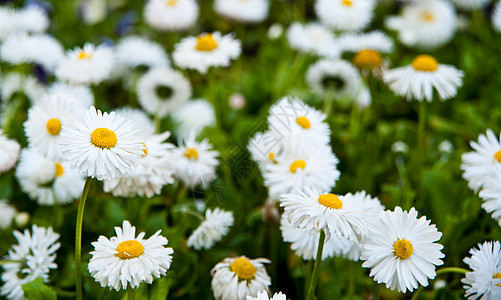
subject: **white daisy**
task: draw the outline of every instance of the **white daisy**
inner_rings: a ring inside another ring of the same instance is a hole
[[[81,112],[79,105],[75,107],[72,102],[57,96],[46,96],[28,110],[28,118],[24,125],[25,133],[30,146],[43,155],[51,159],[60,158],[61,154],[59,144],[61,127],[68,124],[70,120],[77,117]]]
[[[223,210],[219,208],[215,208],[214,210],[208,209],[205,214],[205,218],[197,229],[192,233],[188,239],[187,243],[188,247],[192,247],[196,250],[205,249],[210,249],[217,242],[221,240],[223,236],[227,234],[230,226],[232,226],[234,222],[233,213],[228,211]]]
[[[48,89],[48,93],[51,95],[62,98],[65,98],[72,102],[74,106],[79,106],[86,109],[94,104],[94,96],[92,90],[88,86],[84,85],[72,85],[67,83],[61,82],[54,82]]]
[[[492,0],[452,0],[452,1],[457,7],[462,9],[465,10],[470,10],[481,9],[487,6],[491,1]]]
[[[155,67],[168,67],[170,64],[165,51],[160,45],[143,37],[135,36],[130,36],[120,40],[115,48],[115,52],[118,64],[133,68],[140,66]]]
[[[323,25],[316,23],[301,24],[301,23],[296,22],[291,24],[287,31],[287,38],[291,48],[307,53],[311,53],[319,56],[333,58],[337,58],[340,56],[341,50],[337,42],[333,33]]]
[[[199,15],[199,6],[195,0],[149,0],[144,9],[144,16],[147,23],[154,28],[158,30],[177,31],[182,31],[187,29],[194,25]]]
[[[254,259],[250,259],[244,256],[227,258],[220,262],[211,270],[212,280],[212,287],[216,300],[246,300],[246,296],[256,297],[259,292],[264,291],[269,292],[269,287],[271,284],[271,280],[265,269],[264,263],[271,263],[268,259],[262,258]]]
[[[138,136],[147,137],[152,136],[155,132],[155,127],[153,122],[143,110],[131,108],[126,106],[119,108],[114,112],[118,115],[127,120],[131,120],[134,125],[134,129],[139,131],[137,133]]]
[[[109,239],[104,236],[100,236],[97,241],[92,243],[95,250],[89,253],[92,255],[88,265],[89,272],[102,287],[106,287],[113,288],[117,291],[121,289],[126,290],[129,286],[132,288],[137,288],[141,282],[145,281],[150,285],[153,281],[153,277],[159,278],[166,273],[170,267],[172,259],[173,249],[169,247],[164,247],[169,242],[166,238],[160,235],[161,230],[158,230],[154,235],[147,239],[144,239],[145,233],[141,232],[136,238],[135,229],[129,222],[124,220],[121,228],[115,227],[116,235]]]
[[[494,6],[492,14],[492,21],[494,29],[498,32],[501,32],[501,3],[499,2],[497,2]]]
[[[423,217],[417,219],[418,212],[412,207],[408,213],[397,206],[394,211],[386,211],[381,213],[379,219],[374,222],[371,227],[371,234],[362,240],[361,259],[366,260],[361,266],[371,269],[370,276],[379,283],[386,283],[387,288],[405,293],[408,289],[411,293],[418,285],[427,286],[428,282],[427,278],[435,279],[435,266],[442,265],[444,255],[440,250],[444,247],[436,242],[443,236],[434,225],[430,225],[430,221]]]
[[[340,36],[337,40],[340,46],[343,51],[356,52],[369,49],[371,50],[375,50],[382,53],[389,53],[393,51],[393,42],[391,38],[383,32],[378,30],[365,33],[347,33]]]
[[[501,135],[499,140],[492,130],[488,129],[485,135],[481,134],[479,135],[478,142],[470,141],[470,145],[475,151],[464,153],[461,155],[462,161],[461,168],[463,171],[463,178],[468,181],[468,185],[472,190],[476,192],[483,186],[493,181],[495,172],[501,172]]]
[[[239,40],[234,39],[232,34],[223,35],[219,32],[211,33],[204,33],[198,36],[192,36],[184,38],[176,45],[172,56],[175,64],[181,68],[193,69],[204,74],[208,71],[209,67],[229,67],[231,60],[238,58],[241,52],[241,44]]]
[[[486,178],[482,188],[479,193],[480,198],[483,200],[482,207],[486,212],[491,214],[492,218],[498,222],[501,227],[501,187],[498,185],[501,181],[501,174],[498,170],[491,175]]]
[[[26,76],[14,72],[10,72],[0,81],[1,94],[3,101],[7,101],[17,92],[25,94],[32,103],[36,103],[40,97],[40,95],[44,95],[46,92],[45,88],[39,82],[36,78],[30,75]]]
[[[9,228],[17,212],[15,207],[9,204],[7,200],[0,200],[0,229],[4,229]]]
[[[17,161],[19,156],[20,146],[18,142],[14,140],[10,139],[5,135],[0,128],[0,174],[8,171],[15,165]]]
[[[267,0],[244,0],[246,1],[238,0],[214,0],[214,9],[216,13],[224,17],[238,22],[249,23],[256,23],[264,21],[268,15],[269,4]]]
[[[375,1],[371,0],[316,0],[315,5],[315,12],[319,19],[325,24],[339,31],[359,31],[364,29],[371,21],[375,4]]]
[[[453,6],[450,2],[442,0],[425,0],[421,1],[413,1],[407,4],[403,9],[401,16],[391,16],[386,19],[386,26],[391,29],[398,31],[398,37],[401,42],[407,46],[430,49],[444,45],[452,39],[456,31],[457,25],[457,17]]]
[[[59,239],[59,234],[53,232],[51,227],[47,228],[39,227],[33,224],[32,233],[27,229],[24,230],[24,234],[18,231],[12,232],[19,243],[17,245],[13,245],[5,259],[7,261],[13,261],[3,264],[4,271],[1,277],[4,283],[0,289],[0,295],[12,300],[21,300],[25,299],[22,285],[29,283],[38,278],[42,278],[44,282],[49,282],[49,270],[58,268],[55,262],[56,256],[56,252],[60,247],[60,243],[56,241]]]
[[[23,32],[27,32],[38,33],[43,32],[49,27],[49,20],[47,14],[38,5],[30,5],[22,9],[12,9],[8,7],[0,7],[0,41],[12,34]]]
[[[480,298],[480,299],[487,300],[501,299],[501,247],[499,241],[487,241],[482,244],[478,244],[478,248],[472,248],[469,252],[472,256],[464,258],[464,262],[468,265],[472,272],[468,272],[462,280],[465,290],[466,288],[465,298],[472,300]]]
[[[194,134],[190,134],[188,138],[181,141],[179,147],[173,151],[172,161],[174,162],[175,174],[185,185],[191,188],[201,184],[204,189],[216,178],[216,168],[219,164],[217,158],[219,154],[216,150],[211,150],[212,146],[205,138],[202,142],[196,142]]]
[[[268,164],[276,163],[275,157],[281,153],[283,146],[284,141],[281,137],[277,137],[277,135],[270,131],[263,132],[265,133],[258,132],[249,140],[248,149],[250,153],[252,158],[258,165],[262,173],[264,173]]]
[[[404,96],[409,100],[414,99],[421,101],[426,100],[431,103],[433,96],[433,90],[437,91],[440,100],[445,100],[453,97],[457,94],[457,90],[462,84],[462,79],[464,72],[453,67],[455,66],[439,64],[435,58],[429,55],[417,55],[410,65],[389,70],[383,73],[383,79],[396,94]]]
[[[68,51],[65,56],[61,61],[58,66],[55,73],[58,79],[63,81],[67,81],[73,84],[96,84],[101,82],[109,77],[113,68],[115,63],[115,59],[113,51],[109,48],[103,45],[96,47],[93,45],[88,43],[82,48],[77,47],[73,50]]]
[[[213,105],[207,101],[203,99],[195,99],[187,102],[176,111],[174,112],[172,116],[177,125],[175,130],[178,136],[187,137],[190,133],[192,131],[198,136],[204,128],[209,127],[214,127],[215,123],[215,113]]]
[[[267,291],[261,291],[263,292],[258,292],[256,297],[249,296],[245,296],[247,297],[246,300],[287,300],[286,295],[281,293],[282,292],[275,293],[272,298],[269,297]]]
[[[95,177],[99,180],[116,178],[129,174],[139,162],[140,157],[144,154],[142,140],[135,135],[132,122],[115,115],[114,112],[104,114],[92,105],[83,115],[81,119],[73,120],[71,125],[62,127],[60,145],[63,159],[68,160],[71,164],[72,168],[77,168],[80,172],[86,176]]]

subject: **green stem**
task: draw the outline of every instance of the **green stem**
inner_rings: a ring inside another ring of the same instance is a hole
[[[154,116],[154,121],[155,133],[159,133],[161,128],[161,123],[162,119],[158,113],[157,112]]]
[[[132,288],[128,288],[127,291],[127,300],[135,300],[135,289]]]
[[[313,264],[312,260],[308,260],[306,264],[305,271],[305,279],[304,294],[304,298],[306,299],[308,291],[308,286],[311,279],[312,274],[313,270]]]
[[[426,114],[426,106],[427,104],[424,100],[419,103],[418,122],[417,146],[418,156],[417,154],[418,164],[417,168],[418,172],[418,189],[417,187],[418,195],[418,200],[422,201],[424,199],[423,190],[423,176],[425,152],[424,138],[425,134]]]
[[[315,263],[313,272],[308,292],[307,300],[314,300],[316,287],[317,285],[320,273],[320,264],[322,260],[322,254],[325,241],[325,232],[322,230],[320,233],[319,241]]]
[[[424,287],[420,286],[419,287],[414,293],[411,299],[412,300],[414,300],[418,299],[419,296],[423,288]]]
[[[355,288],[354,280],[354,276],[353,261],[349,261],[348,264],[348,273],[349,277],[348,292],[349,299],[352,300],[354,299],[354,286]]]
[[[202,221],[206,220],[205,219],[201,214],[197,212],[187,208],[183,210],[183,212],[191,215],[196,217]]]
[[[324,99],[323,112],[328,115],[329,115],[332,109],[332,105],[334,101],[334,97],[332,92],[330,91],[328,92],[327,92]]]
[[[81,260],[81,251],[82,233],[83,217],[85,204],[88,193],[92,179],[91,177],[87,177],[84,186],[80,200],[77,213],[75,240],[75,274],[76,290],[77,300],[81,300],[83,298],[82,289],[82,283]]]
[[[450,273],[465,274],[472,271],[463,268],[457,267],[445,267],[436,271],[436,274],[439,275],[446,273]]]
[[[216,127],[220,133],[224,132],[223,131],[223,119],[222,104],[218,96],[218,90],[216,84],[217,80],[216,75],[217,75],[215,70],[213,70],[207,74],[207,78],[209,93],[208,98],[212,100],[211,101],[214,107],[216,118]]]

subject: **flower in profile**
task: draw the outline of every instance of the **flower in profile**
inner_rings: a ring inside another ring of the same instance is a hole
[[[142,155],[144,155],[144,149],[143,140],[137,136],[133,130],[133,123],[118,116],[113,112],[104,114],[92,105],[88,110],[84,112],[82,117],[73,121],[71,125],[62,127],[60,143],[62,155],[62,159],[68,160],[72,168],[76,168],[84,175],[90,177],[94,177],[99,180],[117,178],[128,174],[137,166]]]
[[[246,300],[287,300],[286,295],[281,293],[282,292],[275,293],[272,298],[270,298],[267,291],[258,292],[258,293],[256,297],[249,296],[245,296],[247,297]]]
[[[36,5],[29,5],[22,9],[12,9],[6,6],[0,7],[0,40],[3,40],[12,34],[25,32],[38,33],[44,32],[49,27],[49,18],[42,8]]]
[[[4,283],[0,289],[0,295],[4,296],[9,299],[18,300],[25,299],[22,285],[29,283],[38,278],[42,278],[44,282],[48,282],[50,269],[57,269],[57,264],[54,262],[56,258],[56,252],[60,247],[59,238],[59,234],[55,233],[51,227],[47,228],[39,227],[33,224],[32,233],[26,228],[23,233],[16,231],[12,232],[19,243],[17,245],[13,245],[5,258],[6,262],[3,266],[4,271],[0,277]]]
[[[246,300],[246,296],[257,297],[258,293],[264,291],[269,292],[269,287],[272,281],[266,271],[264,264],[271,262],[264,258],[250,259],[245,256],[239,257],[227,258],[220,262],[211,270],[212,280],[212,288],[214,293],[214,297],[218,300]]]
[[[122,228],[115,227],[116,235],[109,239],[101,235],[96,242],[92,243],[95,250],[90,252],[91,256],[88,266],[89,271],[96,281],[100,283],[102,287],[106,287],[113,288],[117,291],[121,289],[126,290],[129,286],[136,289],[142,281],[150,284],[153,282],[153,277],[159,278],[166,273],[170,267],[172,259],[173,249],[169,247],[164,247],[169,242],[166,238],[160,235],[161,230],[159,230],[148,239],[144,239],[145,233],[141,231],[136,238],[136,228],[130,224],[128,220],[123,220]]]
[[[175,130],[176,134],[181,137],[188,137],[191,131],[197,136],[207,127],[214,127],[216,118],[213,105],[209,102],[203,99],[193,99],[195,100],[188,101],[176,111],[175,111],[172,116],[178,127]]]
[[[291,24],[287,31],[287,38],[291,48],[307,53],[311,53],[322,57],[337,58],[339,57],[341,51],[333,33],[327,28],[321,24],[315,23],[302,24],[296,21],[295,23]]]
[[[11,225],[14,218],[17,212],[15,207],[9,204],[7,200],[0,200],[0,229],[5,229],[9,227]]]
[[[10,139],[4,134],[2,129],[0,129],[0,174],[8,171],[15,165],[17,161],[19,156],[20,146],[18,142],[14,140]]]
[[[59,64],[55,72],[56,75],[59,80],[66,81],[73,84],[96,84],[101,82],[110,76],[115,63],[115,59],[113,51],[109,48],[103,45],[97,47],[92,44],[86,43],[82,49],[78,47],[73,50],[68,51]]]
[[[462,281],[466,290],[465,297],[471,300],[477,299],[479,298],[488,300],[491,299],[501,299],[501,247],[499,241],[487,241],[482,244],[478,244],[478,248],[472,248],[469,252],[472,256],[464,258],[464,261],[472,271],[467,273],[466,274]]]
[[[187,244],[190,247],[194,248],[195,250],[206,249],[210,249],[215,243],[219,241],[228,233],[229,227],[233,225],[234,220],[233,213],[228,211],[223,210],[219,208],[215,208],[214,210],[208,209],[205,214],[205,218],[200,225],[191,235],[188,239]]]
[[[444,255],[440,250],[444,247],[436,242],[441,238],[442,233],[437,231],[436,225],[430,225],[430,221],[425,217],[417,218],[418,212],[412,207],[408,213],[397,206],[394,211],[386,211],[381,213],[378,219],[371,224],[371,233],[362,240],[361,259],[366,261],[361,266],[371,269],[370,276],[379,283],[385,283],[387,288],[405,293],[408,289],[411,293],[418,285],[427,286],[428,282],[427,278],[434,279],[436,275],[435,266],[442,265]]]
[[[269,4],[268,0],[248,0],[244,1],[238,0],[214,0],[214,10],[220,15],[224,17],[237,22],[248,23],[256,23],[264,21],[268,15]]]
[[[359,31],[364,29],[370,23],[372,19],[375,2],[374,0],[316,0],[315,5],[315,12],[321,22],[339,31]]]
[[[228,67],[231,61],[239,57],[241,52],[241,45],[240,41],[235,39],[232,34],[223,35],[218,31],[211,33],[204,33],[197,36],[192,36],[184,38],[176,45],[172,56],[175,64],[181,68],[192,69],[204,74],[208,71],[209,67]]]
[[[435,58],[430,55],[423,54],[415,57],[410,65],[389,70],[383,73],[383,78],[386,84],[388,84],[392,91],[401,96],[405,96],[408,100],[413,99],[421,101],[425,100],[431,102],[433,98],[433,91],[436,90],[440,100],[445,100],[453,97],[457,94],[457,90],[462,84],[462,79],[464,72],[455,68],[454,66],[450,65],[439,64]]]
[[[199,14],[199,6],[195,0],[149,0],[144,9],[144,18],[149,25],[158,30],[173,31],[182,31],[186,30],[195,24]]]
[[[145,66],[150,68],[159,67],[168,67],[170,64],[164,49],[158,44],[143,37],[135,36],[130,36],[120,40],[115,48],[115,52],[117,60],[117,64],[124,66],[127,68],[135,68],[141,66]]]

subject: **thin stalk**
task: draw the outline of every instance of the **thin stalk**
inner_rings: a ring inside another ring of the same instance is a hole
[[[442,268],[436,271],[436,274],[439,275],[446,273],[450,273],[465,274],[472,271],[470,271],[470,270],[458,267],[444,267],[446,268]]]
[[[313,270],[313,262],[310,260],[308,260],[305,267],[305,279],[304,294],[304,298],[306,299],[308,291],[308,286],[311,279],[312,274]]]
[[[354,299],[354,293],[355,295],[354,288],[355,287],[354,280],[355,282],[354,273],[353,262],[349,260],[348,265],[349,282],[348,287],[348,297],[350,300]]]
[[[328,91],[325,96],[323,106],[323,112],[328,115],[330,114],[334,100],[334,96],[332,91]]]
[[[419,105],[418,120],[417,149],[418,153],[417,157],[418,161],[417,171],[418,169],[418,189],[417,187],[418,195],[418,200],[421,201],[424,199],[423,190],[423,181],[424,159],[425,150],[424,139],[425,134],[426,114],[426,101],[421,101]]]
[[[155,133],[159,133],[161,128],[161,124],[162,118],[157,112],[154,116],[154,121]]]
[[[320,266],[322,259],[322,254],[325,241],[325,232],[322,230],[320,233],[319,241],[315,263],[311,280],[308,292],[307,300],[314,300],[316,287],[317,285],[320,273]]]
[[[81,260],[81,253],[82,231],[83,219],[85,203],[86,201],[92,178],[87,176],[84,186],[80,200],[77,213],[76,227],[75,240],[75,274],[76,290],[77,300],[81,300],[83,298],[82,289],[82,283]]]
[[[223,119],[222,104],[218,96],[218,92],[216,84],[217,80],[216,79],[216,72],[217,71],[213,70],[207,74],[207,80],[209,92],[208,96],[212,103],[214,107],[216,118],[216,127],[220,133],[223,132]]]
[[[135,300],[135,289],[133,288],[128,288],[127,291],[127,300]]]
[[[196,217],[202,221],[206,220],[205,219],[201,214],[197,212],[187,208],[183,210],[183,212],[191,215]]]

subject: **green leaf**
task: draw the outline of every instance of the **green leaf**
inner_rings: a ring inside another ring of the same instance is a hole
[[[42,278],[38,278],[33,281],[29,283],[22,285],[22,289],[23,289],[25,298],[29,300],[48,300],[57,299],[57,295],[56,292],[46,285],[44,283]]]
[[[150,297],[150,299],[154,300],[159,299],[167,299],[168,293],[170,288],[173,283],[173,279],[168,277],[164,277],[155,281]]]

